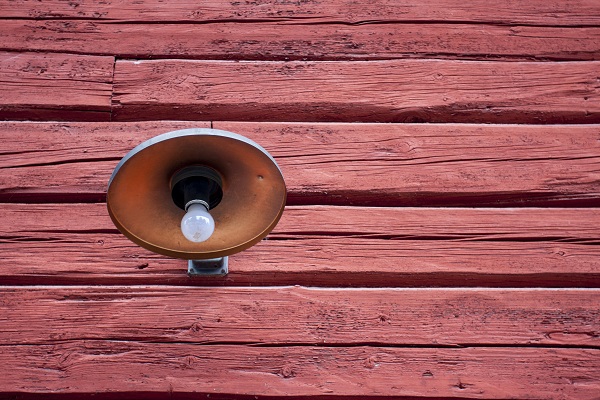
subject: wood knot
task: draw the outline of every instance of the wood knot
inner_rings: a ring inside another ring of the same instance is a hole
[[[71,351],[68,351],[62,354],[61,354],[58,360],[57,365],[57,369],[61,371],[65,371],[74,363],[76,356],[75,352]]]
[[[190,369],[194,367],[194,365],[195,361],[193,356],[187,356],[185,359],[184,366],[182,366],[186,369]]]
[[[202,330],[203,329],[202,325],[198,322],[195,322],[190,328],[191,331],[194,332],[198,332]]]
[[[369,369],[373,369],[377,367],[379,365],[376,358],[374,357],[370,357],[366,359],[365,363],[365,367]]]
[[[457,383],[459,384],[453,385],[457,388],[461,390],[467,389],[469,386],[473,386],[471,384],[467,384],[460,381]]]
[[[295,372],[294,371],[291,367],[287,366],[285,366],[280,370],[280,374],[283,378],[287,379],[291,378],[295,376]]]

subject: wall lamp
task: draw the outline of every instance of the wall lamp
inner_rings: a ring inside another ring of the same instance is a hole
[[[132,149],[117,165],[108,183],[107,206],[111,219],[121,233],[140,246],[159,254],[188,260],[188,275],[224,275],[228,273],[228,256],[246,249],[261,241],[277,224],[283,212],[286,201],[286,188],[283,176],[273,157],[257,143],[241,135],[221,130],[197,128],[174,131],[151,138]]]

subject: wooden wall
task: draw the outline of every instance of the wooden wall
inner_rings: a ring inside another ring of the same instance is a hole
[[[0,398],[103,399],[149,398],[290,399],[598,399],[600,388],[600,5],[597,0],[519,0],[491,3],[487,0],[331,0],[268,1],[110,0],[0,0]],[[279,226],[260,244],[230,258],[230,274],[223,278],[188,278],[185,262],[153,254],[129,242],[111,223],[105,205],[107,180],[119,160],[135,145],[158,134],[187,127],[211,127],[240,133],[263,145],[278,161],[288,184],[288,203]]]

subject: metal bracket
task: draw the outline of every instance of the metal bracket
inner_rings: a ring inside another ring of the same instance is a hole
[[[224,276],[228,274],[228,257],[219,258],[200,260],[188,260],[188,277],[207,276]]]

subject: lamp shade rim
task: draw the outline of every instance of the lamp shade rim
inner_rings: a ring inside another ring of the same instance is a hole
[[[187,136],[199,136],[203,135],[210,136],[218,136],[238,140],[246,143],[256,148],[269,158],[281,173],[281,170],[275,160],[262,146],[250,139],[242,135],[227,131],[209,128],[189,128],[185,129],[173,131],[158,135],[141,143],[128,152],[119,162],[113,171],[106,187],[109,189],[115,177],[123,165],[134,156],[143,150],[158,143],[172,139]]]

